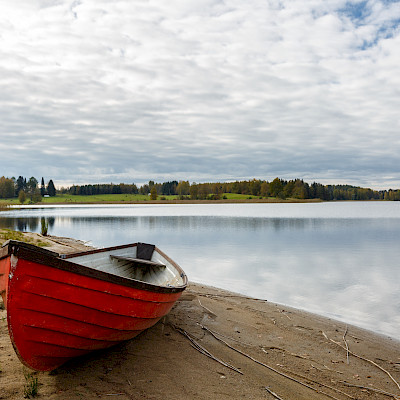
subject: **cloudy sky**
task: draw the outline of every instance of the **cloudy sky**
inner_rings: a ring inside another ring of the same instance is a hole
[[[0,175],[52,178],[57,185],[77,183],[166,181],[183,179],[198,182],[258,178],[272,180],[277,176],[287,179],[302,178],[308,182],[345,183],[377,188],[400,188],[400,2],[387,0],[120,0],[0,0]]]

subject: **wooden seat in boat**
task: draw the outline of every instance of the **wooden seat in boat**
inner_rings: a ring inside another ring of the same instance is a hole
[[[123,261],[127,261],[135,264],[135,265],[140,267],[140,266],[144,267],[151,266],[155,267],[166,268],[166,265],[148,260],[143,259],[139,258],[127,257],[114,255],[110,255],[111,258],[114,259]]]

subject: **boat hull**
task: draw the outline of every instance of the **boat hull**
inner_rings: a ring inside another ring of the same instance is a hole
[[[25,257],[12,254],[0,260],[0,276],[7,313],[7,319],[10,337],[17,354],[23,363],[33,369],[41,371],[53,370],[72,358],[86,354],[94,350],[103,349],[132,338],[153,325],[168,313],[183,291],[184,287],[174,290],[163,288],[151,290],[151,286],[138,283],[137,287],[130,281],[125,285],[91,276],[82,275],[76,266],[68,270],[69,263],[65,261],[56,261],[67,266],[59,268],[35,260],[41,256]]]

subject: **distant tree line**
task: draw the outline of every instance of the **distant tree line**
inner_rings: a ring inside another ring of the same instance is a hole
[[[78,185],[74,185],[66,189],[62,189],[63,192],[68,193],[74,195],[90,195],[113,194],[138,194],[139,190],[135,184],[115,184],[100,184]]]
[[[262,198],[273,197],[281,199],[320,199],[325,201],[342,200],[383,200],[400,201],[400,190],[384,190],[380,191],[348,185],[324,185],[316,182],[309,184],[300,179],[286,180],[276,178],[270,182],[265,180],[257,179],[229,182],[198,183],[186,181],[170,181],[162,183],[151,181],[139,187],[135,183],[74,185],[68,188],[61,188],[59,193],[67,193],[73,195],[129,194],[135,194],[150,195],[151,199],[161,196],[173,195],[180,199],[218,200],[224,198],[226,193],[242,194],[254,198]],[[0,180],[0,198],[19,198],[22,203],[29,199],[32,202],[39,202],[43,196],[56,196],[56,189],[52,179],[46,185],[43,176],[40,183],[33,176],[28,179],[22,176],[9,178],[2,176]]]
[[[40,186],[38,180],[34,177],[30,177],[27,181],[27,178],[20,176],[16,179],[15,177],[9,178],[2,176],[0,179],[0,198],[19,198],[21,202],[25,202],[26,199],[30,199],[31,202],[37,202],[41,201],[42,197],[46,195],[51,196],[56,196],[56,189],[54,184],[51,178],[45,186],[44,178],[42,177]]]
[[[342,200],[400,200],[400,190],[386,190],[380,191],[348,185],[324,185],[316,182],[309,184],[300,179],[286,180],[276,178],[270,182],[264,180],[254,179],[245,181],[204,183],[198,183],[186,181],[170,181],[162,183],[151,181],[139,187],[134,184],[112,184],[74,185],[62,191],[74,195],[122,194],[140,194],[161,196],[174,195],[181,199],[200,199],[217,200],[223,198],[225,193],[243,194],[249,197],[259,197],[263,198],[274,197],[281,199],[320,199],[325,201]]]
[[[316,182],[309,184],[300,179],[290,180],[285,180],[277,178],[270,182],[256,179],[245,181],[239,181],[224,183],[205,183],[189,185],[189,193],[188,190],[188,182],[184,182],[185,191],[189,194],[190,198],[201,199],[219,199],[225,193],[234,193],[246,195],[249,197],[260,197],[262,198],[273,197],[281,199],[320,199],[325,201],[338,200],[369,200],[390,199],[384,194],[388,191],[376,191],[369,189],[347,185],[324,185]],[[389,191],[394,194],[390,200],[400,200],[400,191]]]
[[[175,181],[162,183],[156,183],[153,181],[149,181],[148,184],[144,184],[139,188],[134,184],[126,184],[122,183],[118,184],[98,184],[78,185],[74,185],[67,189],[63,189],[63,193],[68,193],[74,195],[89,195],[112,194],[142,194],[149,195],[154,187],[159,195],[176,195],[177,193],[176,188],[179,182]]]

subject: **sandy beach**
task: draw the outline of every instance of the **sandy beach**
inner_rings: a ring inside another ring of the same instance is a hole
[[[23,399],[27,372],[38,378],[38,397],[49,399],[226,399],[391,399],[400,399],[400,342],[371,332],[316,315],[277,304],[267,299],[255,299],[195,283],[191,283],[167,317],[134,339],[106,350],[75,359],[49,374],[30,371],[21,364],[13,349],[9,338],[5,311],[0,303],[0,399]],[[84,243],[65,238],[45,237],[35,234],[24,234],[30,240],[45,241],[47,248],[62,253],[72,252],[86,247]]]

